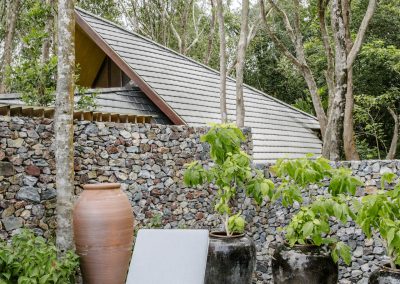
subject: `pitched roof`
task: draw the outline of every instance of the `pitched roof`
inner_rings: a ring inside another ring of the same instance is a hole
[[[115,62],[175,124],[184,123],[193,126],[220,121],[219,98],[219,72],[152,41],[142,36],[124,29],[115,24],[100,18],[80,9],[76,9],[77,23]],[[245,84],[244,89],[244,98],[246,114],[245,127],[252,127],[253,143],[253,156],[256,162],[271,161],[281,157],[290,157],[295,158],[308,153],[320,154],[322,145],[317,133],[319,126],[316,118],[292,107]],[[235,122],[235,79],[227,78],[227,97],[228,119]]]
[[[150,115],[152,118],[152,122],[162,124],[171,124],[171,122],[149,99],[138,87],[123,87],[119,88],[110,88],[87,90],[86,93],[89,94],[96,93],[96,101],[97,107],[95,111],[105,113],[114,113],[131,115],[142,116],[146,116]],[[12,105],[16,106],[21,105],[25,105],[21,99],[21,95],[17,93],[10,94],[0,94],[0,105]],[[77,94],[74,98],[76,102],[79,98]]]

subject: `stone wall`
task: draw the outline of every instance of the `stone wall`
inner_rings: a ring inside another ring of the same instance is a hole
[[[345,226],[337,225],[332,226],[332,232],[336,234],[340,239],[348,244],[353,249],[351,266],[347,266],[340,261],[340,279],[339,283],[358,283],[367,284],[369,275],[373,271],[377,269],[379,265],[386,261],[384,248],[378,239],[366,239],[364,235],[358,227],[352,222]],[[271,283],[270,262],[276,244],[283,243],[282,233],[277,232],[277,228],[285,226],[290,220],[292,214],[296,212],[299,207],[298,205],[288,209],[276,204],[267,211],[264,207],[261,211],[252,221],[257,224],[259,216],[269,216],[265,225],[261,225],[256,224],[251,228],[253,236],[259,246],[260,260],[258,263],[258,276],[263,278],[266,283]],[[341,166],[349,168],[353,171],[353,175],[358,176],[366,186],[357,190],[356,196],[360,197],[368,193],[375,193],[380,187],[380,177],[383,172],[391,172],[396,173],[400,178],[400,160],[386,161],[367,160],[363,161],[345,161],[332,163],[332,166],[337,167]],[[257,165],[269,176],[268,168],[272,165]],[[318,191],[321,196],[326,189],[319,189]],[[277,184],[275,177],[270,177]]]
[[[207,129],[181,126],[81,122],[75,125],[75,168],[76,194],[81,192],[81,184],[96,182],[120,182],[131,201],[138,228],[153,225],[159,225],[164,228],[205,228],[214,229],[220,227],[220,218],[212,212],[213,190],[207,187],[194,189],[185,187],[182,183],[183,164],[199,158],[204,164],[208,163],[208,147],[199,142],[199,138]],[[55,206],[55,170],[52,120],[9,117],[0,117],[0,238],[7,239],[24,227],[31,228],[47,237],[53,234],[56,223],[54,214]],[[279,206],[255,208],[250,199],[240,196],[237,201],[248,222],[248,232],[255,240],[258,252],[257,283],[271,283],[270,264],[271,254],[276,243],[282,242],[282,236],[275,231],[279,227],[285,225],[296,208],[288,209]],[[341,283],[365,283],[370,271],[376,268],[384,253],[383,248],[377,240],[366,240],[359,230],[352,226],[334,228],[338,235],[354,249],[352,267],[341,266]],[[379,183],[379,174],[384,171],[392,171],[400,175],[400,161],[364,161],[362,162],[340,163],[352,168],[355,174],[366,182],[368,191],[373,191]],[[250,142],[244,145],[246,151],[251,153],[251,134],[246,130]],[[268,165],[261,165],[267,171]]]

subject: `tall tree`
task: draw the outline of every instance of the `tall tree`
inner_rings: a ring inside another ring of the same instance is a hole
[[[248,21],[249,15],[249,0],[242,0],[241,25],[240,35],[238,45],[237,51],[236,78],[236,123],[238,127],[244,127],[245,114],[245,110],[243,94],[243,87],[244,71],[246,50],[249,31]]]
[[[219,29],[220,43],[220,105],[221,119],[222,123],[227,123],[227,116],[226,95],[226,83],[227,77],[226,54],[226,40],[225,36],[224,15],[224,9],[222,0],[216,0],[217,4],[217,13]]]
[[[375,10],[377,0],[369,0],[369,5],[357,34],[354,45],[351,41],[350,28],[350,4],[348,0],[331,0],[331,7],[328,0],[318,0],[317,9],[321,38],[325,52],[327,63],[325,74],[329,96],[327,113],[322,106],[317,82],[306,57],[301,26],[301,17],[300,12],[306,8],[297,0],[290,1],[292,5],[292,10],[290,14],[280,5],[272,0],[268,0],[270,7],[285,27],[286,36],[290,39],[291,46],[286,45],[284,41],[280,39],[265,16],[264,1],[260,0],[261,8],[261,16],[269,36],[277,47],[292,63],[302,75],[307,83],[317,117],[319,121],[323,139],[323,155],[329,159],[336,160],[340,158],[340,151],[342,144],[343,117],[345,110],[345,102],[346,96],[350,101],[347,111],[353,112],[351,104],[352,94],[351,88],[352,84],[352,67],[355,59],[360,49],[370,20]],[[346,143],[354,142],[354,133],[346,130]],[[345,149],[351,149],[347,152],[351,158],[357,157],[354,147],[345,147]],[[330,26],[332,32],[328,31],[327,15],[330,8]],[[346,126],[352,117],[347,115]],[[294,54],[290,51],[294,49]]]
[[[350,0],[342,0],[342,6],[344,17],[344,23],[347,59],[346,59],[348,75],[347,76],[347,88],[345,98],[344,126],[343,129],[344,152],[347,160],[359,160],[359,155],[356,149],[356,146],[354,130],[354,121],[353,117],[354,109],[353,80],[353,64],[364,40],[368,25],[371,20],[376,8],[377,2],[374,0],[369,2],[366,12],[360,26],[354,43],[353,43],[350,30],[351,20],[351,15]]]
[[[213,45],[215,37],[215,31],[217,20],[216,22],[216,17],[215,0],[210,0],[211,9],[210,28],[210,32],[209,32],[207,48],[205,54],[204,59],[203,61],[205,65],[208,65],[211,57]]]
[[[54,4],[55,0],[46,0],[46,5],[48,10],[47,13],[47,17],[45,25],[45,38],[43,39],[41,56],[41,60],[42,64],[44,64],[49,61],[50,55],[51,43],[53,38],[54,20],[54,13],[53,8],[54,10]]]
[[[75,30],[74,6],[74,0],[58,0],[58,70],[55,109],[54,131],[55,135],[56,180],[57,196],[57,219],[56,244],[61,256],[69,249],[73,248],[72,217],[72,212],[74,188],[74,178],[73,119],[74,78],[75,58],[74,42]]]
[[[17,20],[18,16],[20,1],[18,0],[8,0],[7,5],[6,12],[7,10],[6,24],[6,36],[4,46],[4,51],[3,58],[1,66],[0,85],[0,93],[4,93],[5,89],[4,75],[6,68],[10,66],[12,62],[12,55],[16,25]]]

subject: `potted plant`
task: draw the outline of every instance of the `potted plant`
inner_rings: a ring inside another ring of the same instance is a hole
[[[274,200],[281,199],[284,206],[292,205],[296,201],[303,204],[303,194],[307,196],[307,205],[302,206],[298,212],[293,216],[289,224],[282,229],[285,233],[286,243],[277,248],[272,259],[272,268],[274,283],[338,283],[338,267],[337,262],[341,257],[347,265],[351,260],[350,248],[345,244],[332,237],[331,227],[332,223],[338,221],[346,223],[349,217],[356,218],[348,204],[352,200],[350,196],[355,194],[357,186],[362,184],[359,180],[351,175],[351,170],[343,168],[332,169],[327,160],[323,158],[312,159],[312,155],[295,160],[279,160],[272,170],[282,181],[273,198]],[[321,188],[327,182],[327,195],[317,197],[317,192],[311,188]]]
[[[214,164],[209,167],[204,167],[197,161],[188,164],[184,176],[184,181],[187,186],[210,184],[214,186],[216,190],[215,210],[222,216],[225,231],[219,232],[211,232],[205,283],[210,283],[242,284],[251,283],[253,273],[255,266],[255,246],[252,240],[244,235],[245,221],[238,209],[233,206],[233,202],[239,191],[243,191],[260,205],[265,198],[272,198],[274,185],[270,180],[264,178],[263,172],[251,169],[251,159],[241,148],[241,143],[245,141],[245,137],[240,129],[230,124],[214,124],[206,134],[201,137],[201,141],[210,144],[210,156]]]
[[[385,190],[385,182],[392,183],[397,176],[392,173],[384,173],[381,178],[381,189],[374,194],[364,196],[359,204],[359,208],[356,221],[368,238],[375,236],[380,239],[386,250],[387,255],[389,258],[389,262],[384,264],[370,275],[369,283],[373,284],[384,283],[400,283],[400,182],[395,186],[393,190]]]

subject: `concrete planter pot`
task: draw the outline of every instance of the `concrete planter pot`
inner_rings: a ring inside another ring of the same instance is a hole
[[[276,284],[297,284],[301,283],[312,284],[336,284],[338,280],[338,265],[333,260],[329,251],[324,250],[324,248],[312,245],[295,245],[294,247],[290,247],[287,245],[280,245],[275,252],[272,261],[272,270],[274,282]]]
[[[84,185],[84,190],[80,196],[75,206],[73,213],[73,225],[76,248],[77,253],[80,257],[81,269],[84,283],[89,284],[121,284],[125,283],[130,259],[131,258],[133,238],[133,215],[131,206],[127,196],[120,188],[120,184],[114,183],[106,183],[104,184],[96,184]]]
[[[243,234],[228,237],[225,232],[212,232],[210,234],[208,255],[205,280],[205,284],[248,284],[252,283],[252,278],[256,262],[256,249],[253,240]]]
[[[369,278],[369,284],[389,284],[387,283],[394,284],[400,284],[400,269],[393,269],[388,266],[390,265],[385,265],[383,266],[382,266],[377,270],[371,273],[370,277]]]

